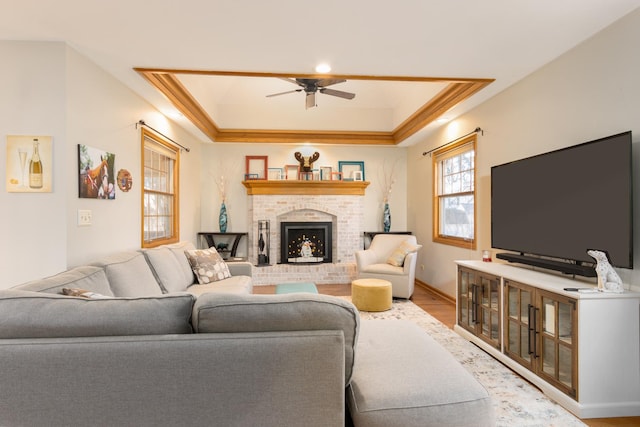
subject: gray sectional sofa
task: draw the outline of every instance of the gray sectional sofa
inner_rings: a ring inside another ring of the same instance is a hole
[[[0,291],[0,426],[204,426],[341,426],[350,419],[346,411],[347,403],[356,426],[395,425],[493,425],[491,401],[485,390],[455,360],[424,333],[401,322],[371,321],[361,323],[358,311],[351,303],[336,297],[314,294],[252,295],[251,264],[229,263],[232,277],[206,285],[197,284],[183,251],[194,248],[189,242],[147,250],[123,252],[59,274]],[[82,288],[102,295],[106,298],[92,299],[60,295],[62,288]],[[424,372],[449,372],[457,380],[443,388],[432,383],[444,377]],[[424,368],[434,362],[434,369]]]

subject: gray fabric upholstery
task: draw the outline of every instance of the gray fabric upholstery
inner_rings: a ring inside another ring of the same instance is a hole
[[[103,267],[106,273],[113,295],[120,297],[132,297],[162,295],[162,290],[152,272],[143,254],[139,252],[131,251],[122,251],[106,257],[95,262],[92,265]]]
[[[357,358],[352,380],[347,392],[347,399],[354,426],[379,427],[470,426],[479,427],[495,425],[495,414],[489,394],[479,382],[454,359],[450,353],[416,325],[408,321],[396,320],[362,320],[357,350]]]
[[[60,294],[63,288],[79,288],[84,289],[108,296],[114,296],[105,273],[104,269],[94,266],[80,266],[49,277],[28,282],[15,287],[14,289],[18,289],[39,292],[43,292],[55,294]]]
[[[306,427],[340,427],[344,425],[344,410],[345,406],[343,333],[339,331],[297,331],[292,332],[245,334],[205,334],[127,337],[75,338],[28,340],[0,340],[0,425],[7,426],[250,426],[275,427],[302,425]]]
[[[359,315],[357,308],[351,303],[336,297],[314,294],[299,293],[295,294],[259,295],[202,294],[194,305],[192,322],[195,332],[201,333],[214,332],[252,332],[310,330],[339,330],[343,332],[345,340],[345,381],[347,385],[351,379],[355,355],[355,346],[358,339]]]
[[[253,287],[252,282],[252,278],[248,276],[233,276],[226,279],[208,284],[200,285],[193,285],[185,290],[195,296],[199,296],[206,293],[232,294],[243,295],[251,294]]]
[[[180,294],[143,298],[89,299],[18,290],[2,290],[0,294],[0,338],[31,338],[76,337],[164,334],[180,334],[192,332],[190,321],[194,299],[190,294]]]
[[[156,248],[146,249],[142,251],[148,262],[155,276],[165,293],[178,292],[184,292],[190,286],[196,282],[193,272],[183,251],[193,249],[193,244],[186,242],[162,246]]]
[[[227,262],[228,267],[232,276],[245,276],[252,277],[252,264],[246,261],[242,262],[235,261],[233,262]]]

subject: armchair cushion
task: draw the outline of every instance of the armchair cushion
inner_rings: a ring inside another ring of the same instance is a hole
[[[387,259],[387,263],[393,266],[399,267],[403,266],[406,255],[413,252],[417,252],[423,245],[412,244],[407,241],[404,241],[397,247]]]

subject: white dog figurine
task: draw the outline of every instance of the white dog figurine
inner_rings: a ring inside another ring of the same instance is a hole
[[[607,256],[604,252],[596,250],[587,250],[588,255],[595,259],[597,262],[595,269],[598,277],[598,291],[620,292],[624,291],[621,278],[613,268],[609,262]]]

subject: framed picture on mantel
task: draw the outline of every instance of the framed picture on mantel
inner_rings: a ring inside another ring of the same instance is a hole
[[[356,180],[363,181],[365,180],[364,161],[339,161],[338,165],[339,169],[342,174],[342,179],[346,181],[349,180]]]
[[[245,156],[246,162],[246,170],[245,175],[247,176],[251,175],[252,176],[257,175],[257,178],[252,179],[266,180],[268,176],[268,156]]]

